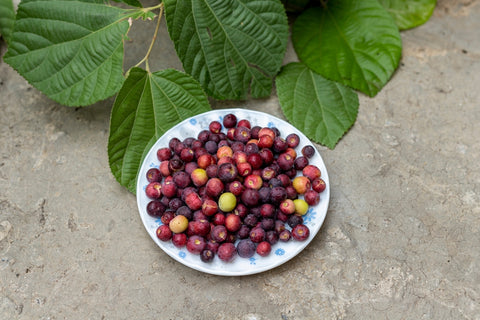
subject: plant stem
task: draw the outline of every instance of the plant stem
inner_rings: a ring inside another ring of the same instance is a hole
[[[150,72],[148,61],[150,55],[152,51],[152,49],[157,37],[160,24],[163,13],[164,8],[163,3],[163,2],[159,5],[151,8],[147,8],[148,10],[149,11],[158,8],[160,8],[160,12],[159,12],[156,26],[154,34],[151,43],[145,56],[142,60],[135,65],[135,67],[137,67],[144,62],[145,62],[145,67],[147,72]]]
[[[319,0],[320,3],[324,9],[327,7],[327,1],[329,0]]]

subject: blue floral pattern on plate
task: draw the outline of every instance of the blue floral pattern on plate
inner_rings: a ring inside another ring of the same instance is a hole
[[[150,200],[146,197],[144,189],[148,183],[146,179],[146,173],[153,163],[154,167],[159,165],[156,155],[158,148],[167,146],[170,139],[176,137],[183,139],[190,137],[196,137],[201,130],[207,129],[210,122],[214,120],[222,122],[224,116],[229,113],[235,114],[238,119],[247,119],[254,125],[273,127],[279,128],[283,135],[294,132],[300,136],[300,144],[296,150],[300,150],[304,146],[312,143],[303,133],[285,121],[266,113],[242,109],[224,109],[207,112],[185,120],[165,133],[153,146],[147,154],[140,169],[137,184],[137,204],[141,219],[148,233],[152,239],[164,252],[177,261],[196,270],[207,273],[226,276],[238,276],[258,273],[272,269],[292,259],[308,245],[318,232],[325,218],[328,208],[330,194],[328,174],[318,150],[310,160],[311,163],[317,165],[320,169],[327,186],[321,197],[320,203],[310,209],[304,217],[304,221],[310,229],[310,237],[306,241],[300,242],[293,240],[286,242],[279,242],[272,246],[272,253],[266,257],[260,257],[257,253],[251,259],[245,259],[238,256],[231,262],[222,262],[217,256],[212,262],[203,263],[198,256],[176,247],[170,242],[164,242],[159,240],[156,235],[156,229],[162,224],[160,219],[149,216],[146,211],[146,206]]]

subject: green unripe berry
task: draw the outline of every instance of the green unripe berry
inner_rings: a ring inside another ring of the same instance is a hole
[[[220,195],[218,202],[218,206],[221,211],[226,212],[231,212],[236,206],[236,198],[234,194],[230,192],[227,192]]]
[[[305,200],[301,199],[297,199],[293,200],[295,207],[295,213],[299,214],[300,215],[304,215],[307,213],[309,206],[307,202]]]

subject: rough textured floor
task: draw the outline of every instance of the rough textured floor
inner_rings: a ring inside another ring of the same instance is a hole
[[[326,220],[319,233],[305,250],[292,260],[273,270],[252,276],[231,278],[203,274],[182,265],[164,254],[148,236],[138,214],[135,197],[117,183],[109,171],[106,148],[112,99],[84,108],[68,108],[55,103],[30,86],[5,63],[0,63],[0,319],[416,319],[480,319],[480,89],[480,5],[478,1],[443,1],[439,2],[431,20],[425,25],[402,33],[404,49],[401,66],[386,87],[373,99],[360,94],[360,111],[355,125],[334,150],[317,146],[328,168],[332,195]],[[137,23],[130,33],[132,40],[128,43],[126,65],[133,65],[143,56],[152,34],[153,24]],[[181,67],[163,27],[151,65],[152,69]],[[241,102],[212,102],[214,108],[240,107],[266,111],[283,118],[274,93],[270,99]],[[286,61],[296,60],[290,46]],[[2,42],[1,55],[7,50]]]

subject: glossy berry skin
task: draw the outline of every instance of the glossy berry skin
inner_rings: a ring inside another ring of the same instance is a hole
[[[270,230],[266,232],[266,241],[271,245],[273,245],[277,243],[279,239],[278,237],[278,233],[274,230]]]
[[[216,242],[220,243],[225,241],[227,238],[227,229],[222,225],[218,225],[213,227],[210,234],[211,234],[211,238]]]
[[[287,224],[292,228],[299,224],[303,224],[303,220],[302,216],[295,214],[288,216]]]
[[[200,257],[201,261],[207,263],[213,261],[215,254],[212,250],[207,248],[208,249],[204,249],[200,254]]]
[[[289,148],[295,148],[299,145],[300,139],[300,138],[297,134],[293,133],[292,133],[288,135],[287,135],[286,139],[285,139]]]
[[[202,205],[202,213],[206,215],[207,216],[211,216],[215,215],[218,211],[218,207],[217,202],[211,199],[205,199]]]
[[[172,237],[172,232],[168,226],[166,225],[161,225],[157,228],[156,232],[157,238],[161,240],[162,241],[169,241]]]
[[[223,163],[218,167],[218,171],[217,174],[220,180],[225,183],[226,182],[230,182],[234,181],[238,174],[238,170],[237,170],[236,166],[231,163]]]
[[[261,177],[257,175],[253,174],[251,174],[246,177],[244,181],[244,186],[247,188],[258,190],[262,187],[263,183],[263,181]]]
[[[288,242],[291,238],[291,232],[287,229],[283,229],[279,234],[279,241],[284,242]]]
[[[314,165],[309,164],[302,170],[302,174],[306,177],[311,181],[315,180],[316,178],[320,178],[321,176],[321,172],[319,168]]]
[[[217,213],[213,216],[212,221],[214,225],[224,225],[225,223],[225,214],[221,213]]]
[[[297,170],[303,170],[309,163],[308,159],[306,157],[302,156],[298,157],[294,160],[294,168]]]
[[[243,193],[241,197],[242,203],[246,205],[248,207],[252,207],[256,206],[259,202],[260,198],[259,192],[257,190],[253,189],[247,188]]]
[[[309,206],[313,206],[319,203],[320,199],[319,193],[313,190],[308,190],[304,195],[304,200],[306,201]]]
[[[222,124],[218,121],[213,121],[209,124],[209,128],[210,132],[217,134],[221,131],[222,127]]]
[[[191,235],[188,239],[186,246],[187,249],[190,253],[198,255],[206,248],[206,242],[204,238],[200,236],[196,235]]]
[[[228,242],[220,245],[218,248],[217,254],[220,259],[221,260],[225,262],[229,262],[233,261],[237,253],[235,245],[232,243]]]
[[[200,187],[206,184],[208,180],[208,176],[206,170],[201,168],[195,168],[190,175],[190,179],[196,187]]]
[[[232,211],[235,209],[237,202],[236,203],[236,198],[234,194],[230,192],[226,192],[222,194],[221,194],[218,201],[218,208],[223,212],[227,213]]]
[[[153,200],[148,203],[146,208],[147,212],[150,216],[155,217],[157,218],[162,216],[166,209],[166,207],[161,201],[157,200]]]
[[[229,184],[229,191],[236,196],[239,196],[244,192],[245,188],[241,182],[239,181],[233,181],[233,182]]]
[[[285,200],[281,202],[280,207],[281,212],[282,212],[287,215],[293,214],[295,211],[295,205],[293,201],[294,200],[288,199]]]
[[[202,205],[202,200],[199,195],[195,192],[191,192],[193,193],[188,194],[185,199],[185,202],[190,209],[194,211],[201,209]]]
[[[266,236],[265,230],[260,227],[254,227],[250,232],[250,233],[249,237],[251,241],[255,243],[259,243],[265,240],[265,236]]]
[[[159,199],[161,196],[162,195],[161,190],[161,183],[156,181],[148,184],[145,190],[147,197],[151,199]]]
[[[233,114],[230,113],[230,114],[225,115],[222,122],[223,122],[223,126],[228,129],[231,128],[235,127],[237,124],[237,117]]]
[[[245,144],[249,141],[251,137],[250,130],[249,128],[242,126],[237,126],[236,130],[235,128],[234,137],[235,141],[241,142]]]
[[[241,221],[240,217],[234,214],[228,214],[225,219],[225,225],[226,229],[230,232],[235,232],[239,230],[242,224]]]
[[[170,148],[168,148],[164,147],[166,148],[161,148],[157,150],[157,157],[159,160],[160,161],[165,161],[170,159],[172,155],[172,152]]]
[[[172,242],[175,247],[180,248],[185,247],[187,242],[187,235],[184,233],[178,233],[172,235]]]
[[[311,186],[311,183],[308,177],[302,176],[298,176],[293,179],[292,184],[293,187],[298,194],[303,194],[309,190]]]
[[[243,239],[238,242],[237,247],[237,252],[240,257],[245,258],[249,258],[253,256],[255,254],[256,248],[255,244],[249,239]]]
[[[206,193],[210,196],[215,198],[217,197],[222,193],[224,189],[224,185],[222,181],[218,178],[210,178],[206,184]]]
[[[324,180],[320,178],[317,178],[312,181],[312,189],[317,192],[319,193],[323,192],[326,188],[326,184]]]
[[[315,153],[315,150],[313,146],[309,145],[307,145],[302,148],[301,152],[303,156],[309,159],[312,158]]]
[[[160,170],[156,168],[152,168],[147,171],[146,176],[148,182],[157,182],[161,181],[162,177]]]
[[[238,121],[237,126],[238,127],[242,127],[242,126],[247,128],[250,129],[251,129],[251,124],[249,120],[245,119],[242,119]]]
[[[186,163],[191,161],[194,159],[194,155],[195,155],[193,150],[189,148],[185,147],[185,148],[181,150],[180,155],[181,160]]]
[[[299,224],[294,227],[293,228],[291,233],[293,238],[298,241],[305,241],[309,236],[310,232],[308,227],[302,224]]]
[[[272,218],[275,216],[276,208],[272,204],[266,203],[260,206],[260,213],[261,217],[266,218]]]
[[[173,211],[166,211],[161,217],[161,221],[164,225],[168,226],[170,221],[175,217],[173,216],[175,216]]]
[[[187,218],[185,216],[181,215],[177,215],[169,222],[169,226],[170,230],[174,233],[180,233],[184,232],[187,228],[189,223]]]
[[[265,257],[269,255],[271,251],[271,244],[267,241],[261,241],[257,246],[256,251],[260,256]]]

